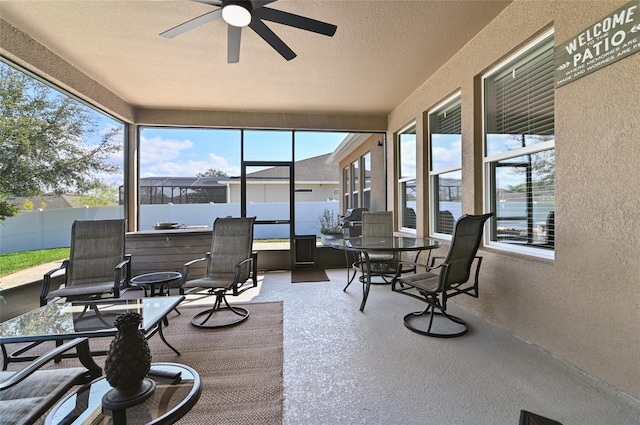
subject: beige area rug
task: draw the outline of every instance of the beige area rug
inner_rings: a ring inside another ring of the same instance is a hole
[[[180,317],[173,313],[169,315],[169,326],[163,329],[168,342],[182,353],[179,357],[165,345],[157,335],[149,339],[153,361],[164,361],[181,363],[191,366],[199,373],[202,380],[203,390],[199,401],[189,413],[180,421],[180,425],[203,424],[227,424],[231,425],[262,424],[282,424],[283,412],[283,309],[282,302],[244,304],[251,314],[245,322],[232,327],[215,330],[197,329],[190,324],[191,318],[205,307],[180,307]]]
[[[198,372],[202,381],[202,392],[199,401],[187,415],[178,422],[182,425],[246,425],[250,424],[271,425],[281,425],[283,418],[283,306],[281,302],[243,304],[250,312],[249,318],[244,322],[232,327],[215,330],[204,330],[193,327],[190,322],[192,317],[207,306],[191,307],[179,307],[180,315],[174,312],[169,313],[169,326],[163,329],[166,340],[180,351],[182,355],[177,355],[166,346],[156,333],[149,341],[153,362],[172,362],[186,364]],[[92,339],[89,345],[94,349],[108,347],[111,338]],[[104,367],[105,356],[94,357],[98,364]],[[11,370],[19,364],[11,363]],[[45,423],[43,418],[38,424]]]

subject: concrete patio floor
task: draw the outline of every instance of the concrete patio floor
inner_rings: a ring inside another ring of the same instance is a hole
[[[389,285],[373,285],[364,313],[358,310],[362,295],[361,285],[355,281],[345,293],[346,269],[327,269],[328,282],[291,283],[289,271],[259,274],[259,285],[238,297],[229,297],[232,302],[253,302],[284,301],[284,425],[324,425],[343,424],[418,425],[441,424],[516,425],[522,408],[568,425],[640,425],[640,401],[602,383],[451,302],[448,310],[469,322],[470,330],[466,336],[450,339],[430,338],[410,332],[402,323],[403,315],[425,308],[419,300],[391,292]],[[209,304],[212,299],[196,294],[187,296],[187,304]],[[138,297],[138,290],[127,290],[123,297]]]
[[[354,282],[345,293],[346,269],[326,270],[330,282],[290,283],[290,271],[261,274],[259,287],[248,291],[236,298],[230,297],[233,302],[261,302],[282,300],[284,304],[284,425],[368,424],[403,425],[447,424],[518,425],[520,410],[524,409],[556,420],[565,425],[640,425],[640,402],[601,383],[534,346],[519,339],[455,304],[450,303],[450,310],[471,324],[468,335],[452,339],[430,338],[413,333],[404,327],[402,319],[405,314],[425,308],[419,300],[391,292],[389,285],[373,285],[364,313],[358,310],[362,294],[361,286]],[[210,302],[195,295],[188,298],[189,303]]]

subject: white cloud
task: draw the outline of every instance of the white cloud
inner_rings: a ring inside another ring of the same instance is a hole
[[[194,147],[194,143],[188,140],[164,139],[160,137],[149,139],[143,137],[141,140],[141,153],[140,157],[141,173],[141,177],[164,176],[175,176],[179,177],[192,176],[206,171],[211,168],[219,169],[232,176],[240,175],[240,170],[239,166],[230,165],[226,159],[213,153],[209,153],[206,158],[193,160],[187,159],[184,156],[196,156],[188,151]]]
[[[220,170],[226,172],[230,176],[239,176],[241,171],[239,166],[233,166],[229,164],[226,158],[217,155],[213,153],[211,153],[208,155],[211,162],[208,165],[204,170],[198,171],[201,172],[208,170],[206,169],[212,168]]]
[[[142,136],[140,143],[141,147],[140,149],[144,154],[140,156],[140,161],[141,167],[157,164],[179,158],[182,152],[193,147],[193,142],[189,140],[164,139],[159,137],[149,139]]]

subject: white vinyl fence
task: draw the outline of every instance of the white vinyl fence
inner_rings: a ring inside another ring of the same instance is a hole
[[[0,223],[0,253],[5,253],[70,246],[71,226],[74,220],[94,220],[123,218],[124,210],[121,205],[111,207],[91,207],[64,209],[25,211]],[[210,230],[216,217],[240,216],[240,204],[211,204],[180,204],[142,205],[140,209],[140,220],[139,227],[141,231],[153,230],[157,222],[176,222],[185,227],[192,226],[207,226]],[[338,214],[339,203],[335,201],[296,203],[296,234],[320,234],[318,219],[325,208]],[[247,216],[256,216],[258,220],[281,220],[289,217],[289,203],[255,203],[247,205]],[[289,224],[282,225],[256,225],[254,231],[254,239],[288,238]]]

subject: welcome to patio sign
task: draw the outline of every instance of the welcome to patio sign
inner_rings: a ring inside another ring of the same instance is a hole
[[[640,51],[640,0],[633,0],[609,15],[598,21],[572,38],[557,46],[554,51],[555,79],[555,86],[559,87],[587,75],[636,52]],[[577,2],[577,6],[582,7],[583,3]]]

